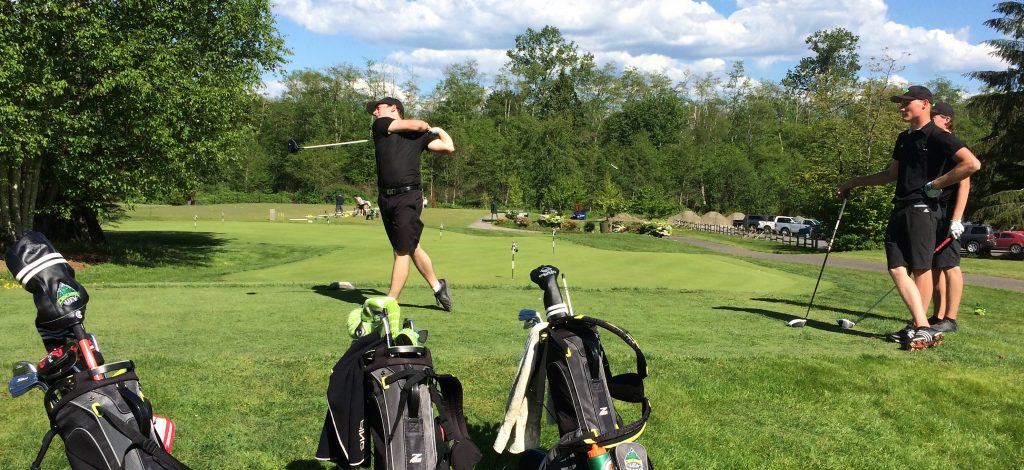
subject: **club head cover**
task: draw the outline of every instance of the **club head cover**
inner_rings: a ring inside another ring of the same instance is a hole
[[[364,309],[360,307],[350,311],[347,318],[347,330],[349,334],[353,339],[362,337],[373,331],[373,325],[372,321],[364,321]]]
[[[544,303],[548,319],[568,314],[568,309],[563,300],[559,290],[557,281],[559,272],[558,268],[550,265],[541,265],[530,272],[530,279],[544,291]]]
[[[23,287],[32,294],[37,308],[36,325],[46,344],[47,336],[59,336],[70,331],[71,327],[82,323],[89,297],[85,288],[74,279],[74,271],[63,257],[41,232],[28,231],[6,251],[5,258],[8,269]],[[49,345],[60,345],[58,340]]]
[[[383,297],[376,297],[367,299],[364,303],[364,319],[369,315],[375,329],[381,327],[381,318],[385,316],[388,320],[388,330],[393,337],[396,332],[400,330],[401,318],[401,308],[397,301],[393,298],[385,296]]]

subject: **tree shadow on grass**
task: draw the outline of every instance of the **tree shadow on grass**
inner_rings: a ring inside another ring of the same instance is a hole
[[[812,308],[812,314],[814,310],[825,310],[843,314],[845,318],[852,321],[864,314],[867,309],[861,310],[853,310],[845,308],[822,305],[815,304]],[[752,298],[751,300],[766,302],[782,303],[806,308],[807,302],[778,298]],[[865,317],[865,319],[871,318],[878,319],[898,320],[899,318],[881,315],[874,313],[868,313]]]
[[[312,287],[312,290],[318,294],[347,303],[354,304],[360,307],[368,298],[382,296],[387,294],[376,289],[340,289],[327,285],[317,285]]]
[[[348,289],[344,290],[328,285],[318,285],[312,287],[312,290],[321,295],[346,302],[361,305],[369,298],[374,297],[385,296],[387,293],[374,289]],[[403,304],[403,307],[414,308],[429,310],[445,311],[437,305],[421,305]]]
[[[97,264],[106,263],[125,266],[147,267],[174,266],[209,266],[212,258],[226,242],[209,232],[158,231],[106,232],[107,243],[98,245],[94,244],[70,243],[60,248],[61,252],[71,260],[89,264]]]
[[[830,323],[808,318],[805,327],[826,331],[868,338],[881,339],[882,335],[875,334],[851,329],[844,329],[834,323]],[[717,310],[728,310],[740,312],[750,313],[780,320],[785,323],[803,317],[789,314],[754,308],[744,308],[728,306],[718,306],[713,308]]]

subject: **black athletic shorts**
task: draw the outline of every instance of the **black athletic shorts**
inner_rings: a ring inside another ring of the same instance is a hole
[[[891,213],[885,237],[885,248],[888,268],[905,267],[911,270],[924,270],[931,269],[933,252],[936,245],[936,233],[941,215],[936,203],[919,202],[900,207],[894,207]]]
[[[942,269],[960,266],[960,256],[961,246],[959,240],[953,238],[943,249],[934,254],[932,267]],[[944,205],[940,204],[942,218],[937,227],[936,236],[936,245],[941,244],[949,236],[949,230],[953,209],[952,205]]]
[[[424,227],[420,217],[423,207],[423,196],[421,190],[412,190],[407,192],[391,196],[379,196],[378,201],[381,218],[390,242],[395,252],[402,254],[411,254],[418,244]]]

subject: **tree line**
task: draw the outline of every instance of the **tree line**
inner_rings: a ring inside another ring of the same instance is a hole
[[[283,195],[297,202],[332,202],[335,194],[375,196],[375,179],[372,143],[289,153],[287,139],[308,145],[367,139],[371,120],[364,103],[387,95],[401,97],[409,114],[447,129],[458,148],[453,155],[424,157],[423,182],[427,196],[437,205],[485,207],[495,200],[502,208],[569,210],[581,204],[600,216],[623,211],[658,219],[686,210],[800,215],[830,220],[838,209],[835,186],[851,176],[876,172],[887,166],[896,134],[906,128],[889,97],[903,92],[890,78],[901,71],[901,57],[859,57],[857,36],[842,28],[820,31],[807,38],[808,54],[778,82],[749,80],[743,62],[734,62],[726,76],[690,75],[676,81],[662,74],[597,65],[592,56],[551,26],[518,34],[502,72],[488,80],[473,61],[448,65],[434,90],[420,91],[414,75],[396,73],[374,62],[287,73],[282,96],[268,99],[252,92],[261,72],[278,68],[286,52],[264,2],[210,2],[200,25],[190,24],[189,7],[154,34],[148,24],[130,24],[122,2],[109,2],[110,12],[92,18],[92,31],[70,21],[76,7],[51,2],[49,12],[61,11],[67,19],[43,25],[24,20],[34,2],[8,2],[0,19],[7,74],[0,74],[0,121],[16,131],[0,136],[0,201],[5,205],[0,221],[6,240],[46,215],[52,220],[103,220],[114,215],[123,202],[209,200],[227,194],[241,201]],[[986,85],[981,94],[970,98],[948,80],[937,78],[924,85],[957,110],[957,133],[983,161],[983,169],[974,177],[967,218],[1003,225],[1024,225],[1024,167],[1016,156],[1024,138],[1019,46],[1024,33],[1024,7],[1021,2],[1002,2],[989,25],[1010,39],[989,41],[1010,66],[1007,70],[972,73]],[[892,188],[867,188],[856,191],[844,217],[845,246],[868,246],[882,238]],[[107,50],[96,52],[55,47],[40,39],[55,34],[73,43],[86,34],[103,37]]]

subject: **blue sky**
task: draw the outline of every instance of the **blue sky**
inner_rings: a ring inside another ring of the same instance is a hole
[[[779,81],[808,51],[804,39],[815,31],[843,27],[860,36],[860,56],[865,75],[870,58],[885,55],[898,58],[902,67],[892,79],[901,84],[924,82],[941,76],[974,93],[981,85],[962,76],[968,71],[1001,69],[1005,66],[990,55],[991,48],[981,42],[999,35],[981,23],[995,16],[987,0],[627,0],[617,1],[571,0],[522,0],[513,2],[493,0],[276,0],[274,8],[278,26],[291,52],[286,70],[323,69],[345,63],[362,66],[371,59],[399,84],[414,73],[423,93],[431,92],[445,65],[474,59],[487,78],[493,78],[505,62],[504,51],[514,47],[515,35],[552,24],[584,51],[594,53],[597,62],[663,73],[676,80],[707,73],[724,75],[736,60],[742,60],[749,79]],[[281,90],[278,76],[266,75],[266,93],[273,96]]]

